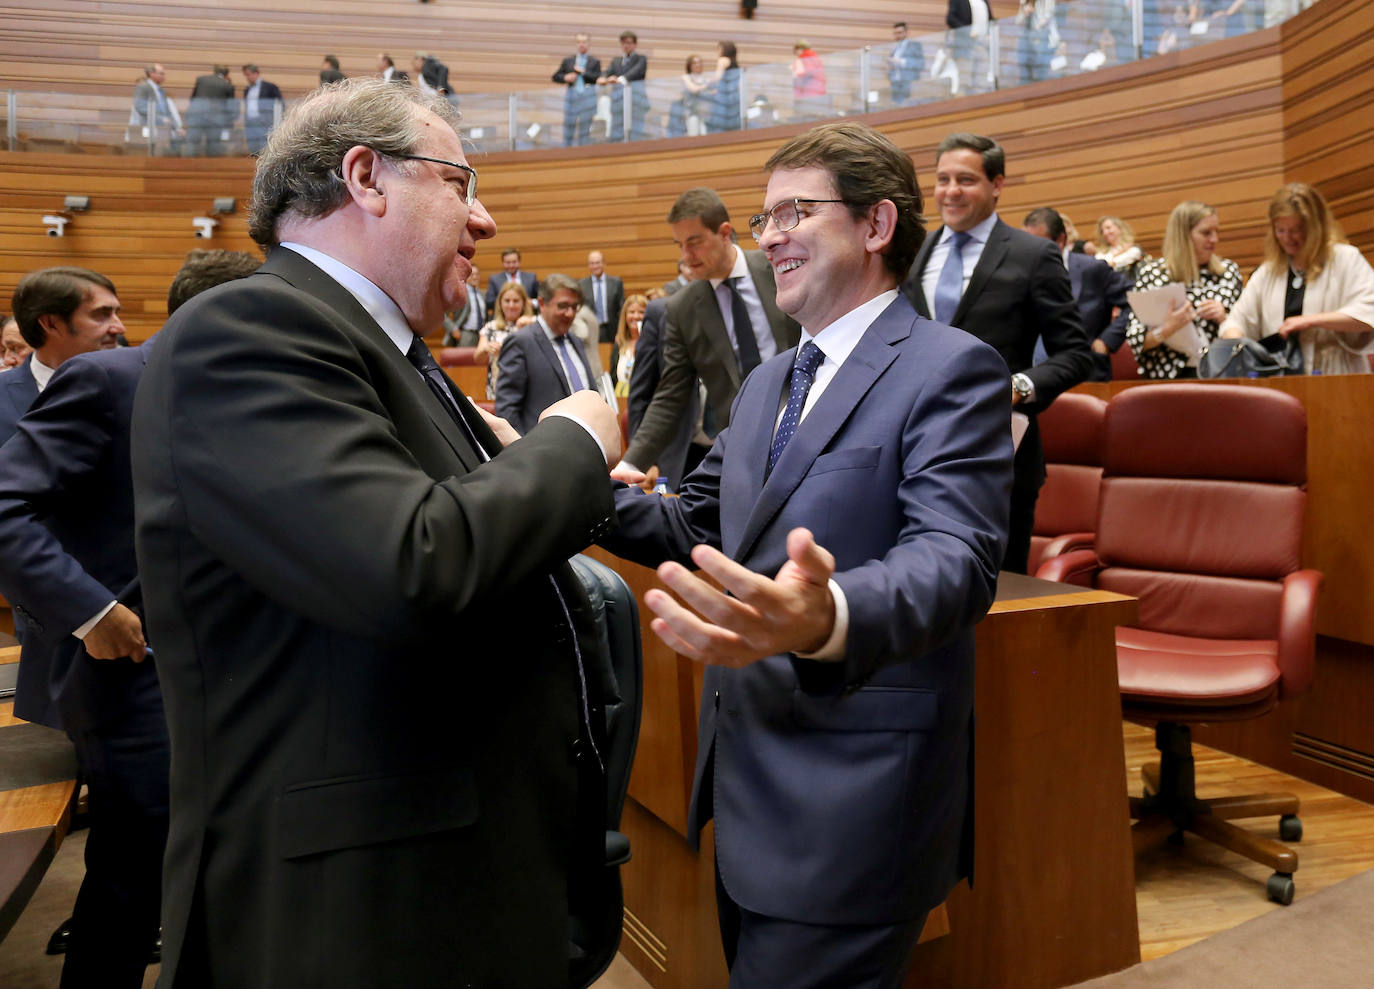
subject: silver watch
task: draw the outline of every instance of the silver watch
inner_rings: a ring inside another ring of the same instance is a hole
[[[1017,373],[1012,375],[1011,382],[1013,390],[1022,402],[1029,402],[1033,400],[1034,394],[1034,387],[1030,378],[1023,373]]]

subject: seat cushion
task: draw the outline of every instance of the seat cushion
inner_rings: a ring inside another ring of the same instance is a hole
[[[1168,634],[1130,627],[1117,627],[1116,634],[1119,685],[1125,704],[1176,705],[1183,709],[1243,707],[1260,703],[1277,694],[1280,676],[1277,660],[1277,643],[1272,640],[1220,640]]]

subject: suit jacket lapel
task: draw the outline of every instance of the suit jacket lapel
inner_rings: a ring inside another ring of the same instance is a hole
[[[539,323],[531,324],[534,328],[533,334],[537,348],[549,363],[565,397],[571,393],[567,382],[566,373],[558,354]]]
[[[777,307],[776,298],[776,282],[771,268],[764,254],[758,251],[745,251],[746,266],[749,271],[765,311],[778,353],[795,345],[795,339],[788,334],[792,320]]]
[[[992,272],[997,269],[1007,254],[1010,237],[1010,228],[999,218],[989,235],[967,287],[961,297],[959,305],[951,321],[952,325],[959,327],[972,304],[977,300]]]
[[[480,457],[449,414],[416,370],[375,321],[347,289],[305,258],[288,249],[275,248],[259,270],[282,278],[290,284],[320,300],[365,334],[374,334],[378,339],[378,349],[400,378],[407,383],[424,407],[429,417],[469,473],[482,463]]]
[[[683,294],[686,310],[696,318],[699,329],[723,363],[736,390],[740,386],[739,362],[723,319],[715,293],[709,281],[694,282],[688,284],[679,294]],[[696,293],[697,298],[692,299],[684,294],[691,292]]]
[[[892,344],[909,336],[915,317],[901,295],[874,321],[804,419],[759,490],[733,558],[743,560],[761,534],[795,490],[817,457],[822,453],[862,401],[864,396],[898,355]],[[755,410],[767,425],[756,428],[746,452],[752,459],[748,467],[760,481],[766,465],[777,410]],[[774,362],[782,371],[769,377],[764,399],[771,395],[775,401],[781,401],[781,385],[791,361]],[[756,421],[743,418],[743,408],[736,415],[742,421]]]

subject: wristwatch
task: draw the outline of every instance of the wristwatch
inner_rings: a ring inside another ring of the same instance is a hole
[[[1031,402],[1034,398],[1034,384],[1024,373],[1017,373],[1012,375],[1011,382],[1013,390],[1020,402]]]

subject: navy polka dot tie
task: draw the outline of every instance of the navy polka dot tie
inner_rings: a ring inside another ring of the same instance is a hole
[[[813,342],[808,341],[801,349],[793,367],[787,403],[769,451],[768,472],[772,470],[777,460],[795,432],[817,369],[824,359],[824,354]]]

